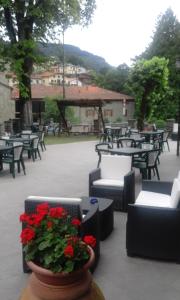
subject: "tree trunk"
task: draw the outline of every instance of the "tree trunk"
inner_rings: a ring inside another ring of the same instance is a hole
[[[32,71],[32,62],[28,57],[24,59],[24,62],[22,66],[23,71],[20,79],[19,92],[20,109],[21,127],[23,128],[27,128],[31,127],[33,120],[32,113],[32,109],[31,90],[31,80],[30,76]]]
[[[147,94],[144,94],[142,97],[140,108],[140,110],[137,122],[137,126],[139,131],[143,131],[144,127],[144,122],[146,114],[147,104]]]

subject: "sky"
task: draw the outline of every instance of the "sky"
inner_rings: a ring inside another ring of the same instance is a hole
[[[92,22],[88,27],[82,28],[78,26],[75,26],[67,30],[65,34],[65,43],[73,45],[96,55],[103,57],[106,61],[106,62],[115,67],[123,63],[130,65],[133,63],[131,59],[140,54],[144,51],[151,41],[157,20],[157,17],[162,13],[163,15],[170,6],[180,22],[180,0],[153,0],[149,1],[145,0],[96,0],[97,7],[93,17]]]

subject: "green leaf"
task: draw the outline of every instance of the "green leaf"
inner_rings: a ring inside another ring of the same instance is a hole
[[[53,260],[52,256],[47,254],[46,256],[45,254],[44,260],[47,267]]]
[[[38,247],[39,250],[41,251],[49,247],[50,246],[49,241],[44,241],[40,243]]]
[[[64,271],[68,273],[72,272],[74,268],[74,262],[69,260],[69,261],[66,262],[65,265]]]

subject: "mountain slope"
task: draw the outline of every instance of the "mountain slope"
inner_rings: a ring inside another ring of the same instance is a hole
[[[75,65],[79,65],[83,66],[88,69],[93,69],[97,71],[99,71],[104,68],[110,68],[111,66],[106,62],[104,58],[101,57],[80,49],[80,48],[70,45],[66,44],[64,45],[65,55],[65,59],[66,61]],[[47,56],[52,57],[58,58],[61,62],[62,61],[63,55],[63,50],[62,45],[50,43],[46,44],[41,44],[39,43],[38,47],[41,53],[42,53]]]

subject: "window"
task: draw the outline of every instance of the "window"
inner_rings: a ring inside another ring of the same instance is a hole
[[[86,117],[94,117],[94,110],[92,109],[87,109],[86,112]]]
[[[111,109],[105,109],[104,112],[104,117],[112,117],[113,115],[113,110]]]

